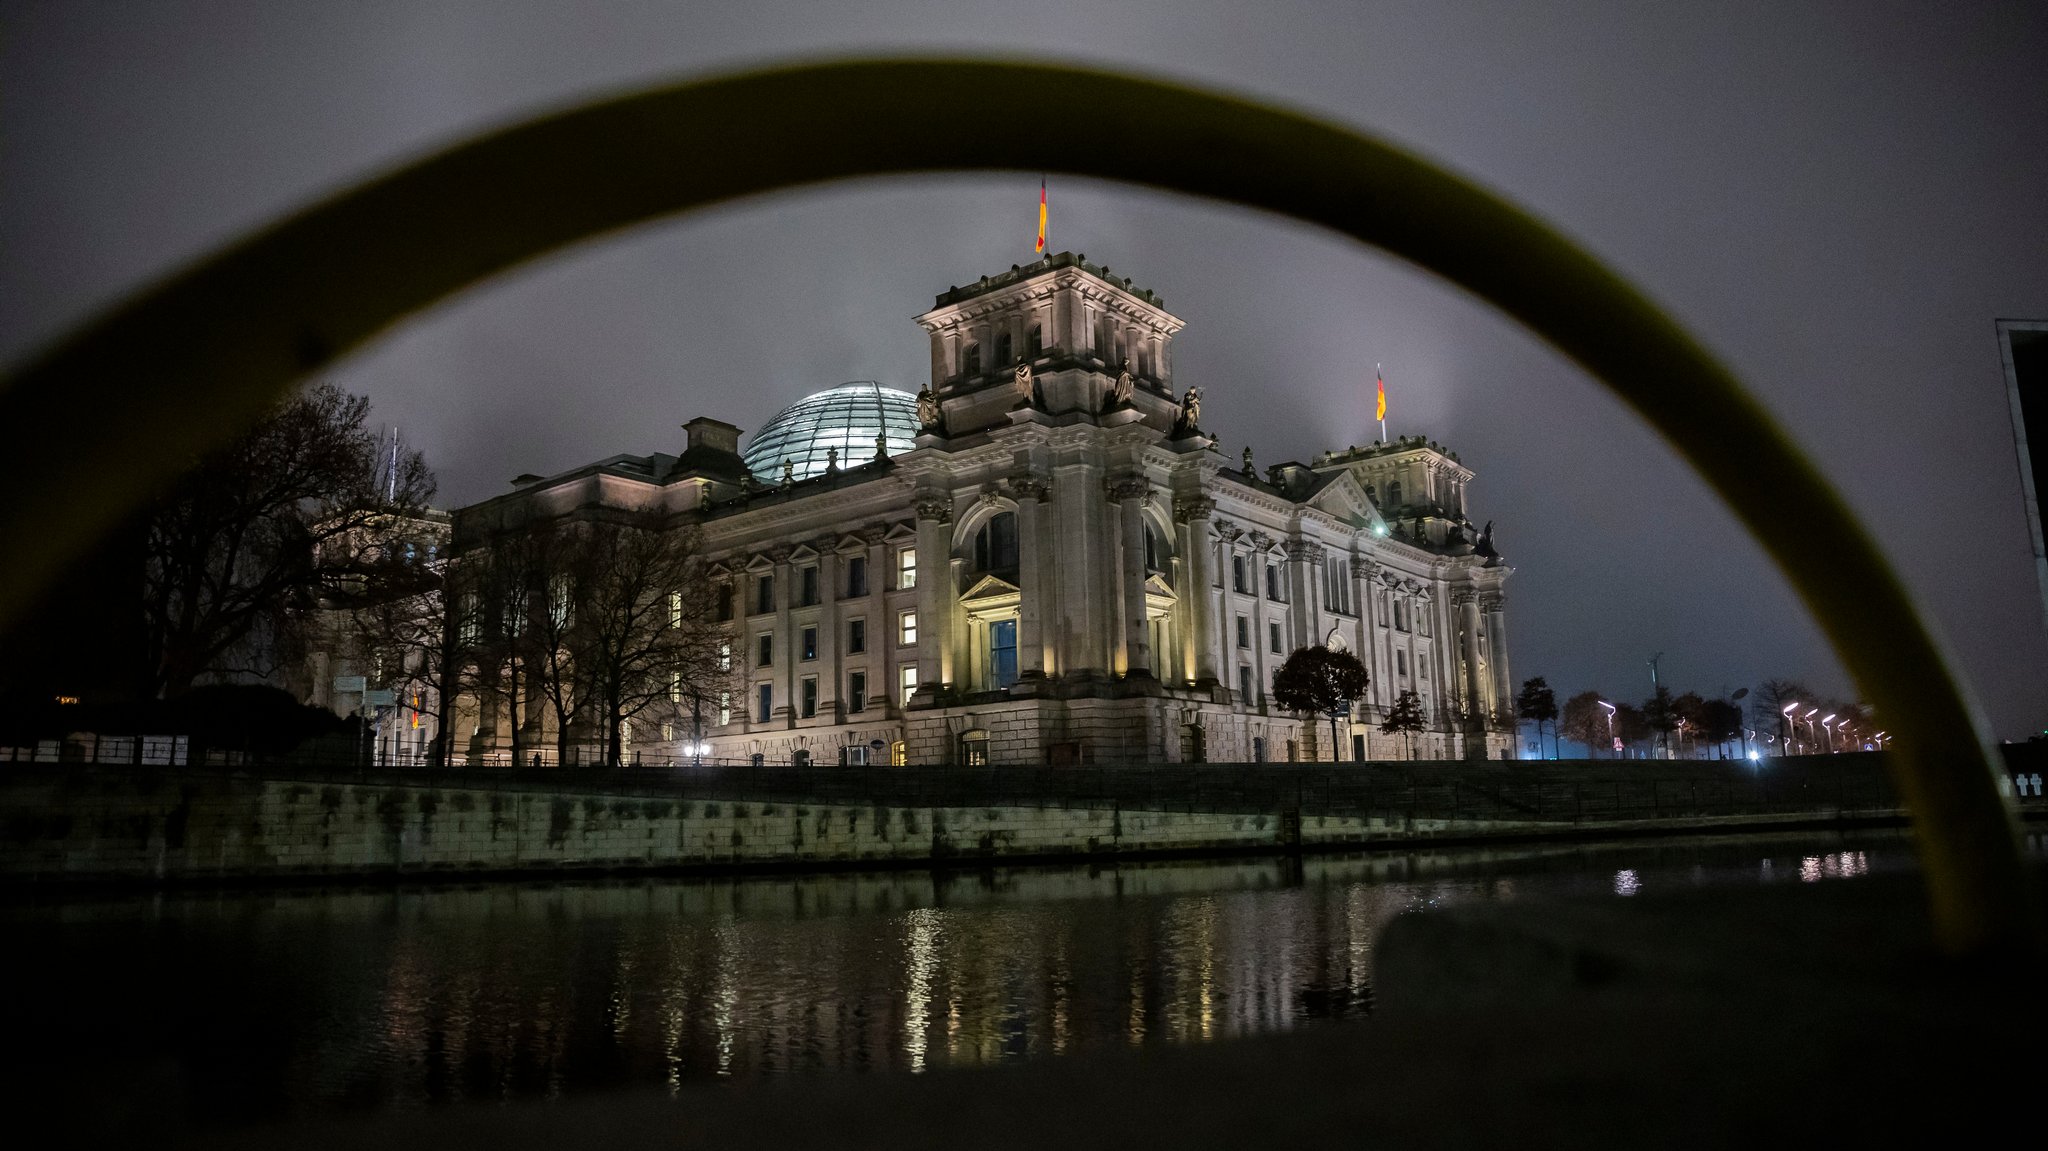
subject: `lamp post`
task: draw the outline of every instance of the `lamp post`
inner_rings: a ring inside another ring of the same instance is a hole
[[[1603,700],[1598,700],[1598,705],[1606,709],[1610,738],[1610,746],[1618,756],[1619,749],[1614,737],[1614,726],[1616,709],[1615,705]]]
[[[1821,708],[1817,706],[1806,712],[1803,718],[1807,729],[1807,743],[1810,747],[1813,733],[1816,729],[1816,722],[1815,717],[1820,713]]]
[[[1790,753],[1787,749],[1791,748],[1791,735],[1792,713],[1800,707],[1799,701],[1794,700],[1787,703],[1781,711],[1780,741],[1781,749],[1781,755]]]
[[[1832,742],[1833,734],[1832,721],[1836,719],[1836,713],[1830,713],[1821,720],[1821,726],[1825,734],[1825,742],[1826,751],[1830,754],[1834,753]]]

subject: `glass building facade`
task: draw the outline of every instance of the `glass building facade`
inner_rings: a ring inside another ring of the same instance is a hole
[[[793,466],[793,478],[800,481],[826,472],[830,450],[836,448],[839,466],[851,468],[875,457],[877,436],[884,437],[890,456],[911,450],[919,430],[915,395],[870,381],[854,381],[810,395],[776,415],[752,439],[742,456],[746,465],[760,483],[775,484],[782,482],[785,462]]]

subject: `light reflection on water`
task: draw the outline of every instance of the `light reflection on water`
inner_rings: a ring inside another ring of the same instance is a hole
[[[0,1021],[20,1042],[7,1079],[92,1105],[138,1081],[163,1083],[181,1115],[207,1124],[332,1109],[540,1097],[616,1086],[809,1073],[901,1071],[1024,1060],[1129,1045],[1202,1042],[1362,1016],[1371,1011],[1373,940],[1391,917],[1464,903],[1575,894],[1619,896],[1712,883],[1813,882],[1911,865],[1904,838],[1884,833],[1848,838],[1814,836],[1137,865],[1108,869],[1014,869],[939,877],[921,872],[368,891],[193,893],[0,908],[11,938],[29,940],[26,970]]]

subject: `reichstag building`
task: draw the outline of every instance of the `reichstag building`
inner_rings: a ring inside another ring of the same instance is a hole
[[[917,321],[930,339],[931,384],[916,395],[868,381],[818,391],[774,417],[742,447],[739,427],[705,416],[688,422],[680,454],[622,455],[548,478],[524,477],[513,492],[455,514],[500,517],[508,508],[661,507],[700,527],[714,578],[733,587],[732,649],[744,672],[700,717],[701,731],[639,725],[630,748],[645,759],[684,758],[694,736],[720,761],[1044,764],[1378,758],[1502,757],[1515,742],[1500,557],[1465,514],[1470,471],[1441,446],[1418,437],[1352,447],[1256,471],[1250,452],[1227,458],[1201,420],[1199,388],[1176,391],[1170,345],[1183,324],[1157,295],[1067,252],[947,291]],[[1353,651],[1369,670],[1370,688],[1331,744],[1327,719],[1281,712],[1268,698],[1272,676],[1291,650],[1318,643]],[[1411,737],[1382,734],[1378,724],[1403,690],[1419,695],[1429,730]],[[458,730],[476,732],[471,755],[511,746],[473,704]]]

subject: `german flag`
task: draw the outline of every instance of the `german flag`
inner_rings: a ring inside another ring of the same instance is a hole
[[[1384,421],[1386,414],[1387,406],[1384,382],[1381,374],[1376,368],[1377,401],[1376,420]]]
[[[1041,255],[1045,252],[1047,241],[1047,195],[1045,182],[1042,178],[1041,185],[1041,194],[1038,217],[1038,228],[1035,252]]]

